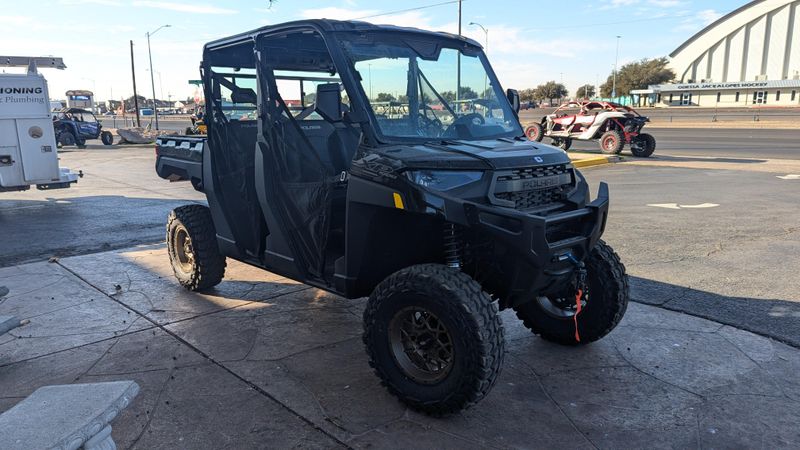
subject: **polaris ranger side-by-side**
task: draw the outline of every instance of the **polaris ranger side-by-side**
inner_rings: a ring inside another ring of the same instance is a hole
[[[177,280],[189,290],[207,289],[222,281],[227,256],[349,298],[370,296],[364,314],[364,340],[370,364],[389,391],[414,408],[434,415],[457,411],[482,399],[494,384],[504,357],[504,333],[497,309],[513,308],[526,326],[546,339],[564,344],[583,344],[602,338],[619,323],[628,303],[628,284],[624,267],[612,249],[600,240],[608,213],[608,188],[601,182],[598,197],[591,202],[587,183],[562,150],[526,140],[515,111],[520,99],[514,90],[504,93],[479,44],[455,35],[357,22],[310,20],[270,26],[206,44],[201,69],[206,105],[207,137],[162,136],[156,143],[157,171],[163,179],[188,180],[208,197],[208,206],[190,205],[172,210],[167,223],[168,252]]]

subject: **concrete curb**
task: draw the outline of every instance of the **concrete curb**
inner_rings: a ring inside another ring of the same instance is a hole
[[[613,155],[604,155],[602,156],[593,156],[586,158],[582,158],[574,159],[571,155],[572,162],[575,168],[583,168],[614,163],[620,160],[619,156]]]

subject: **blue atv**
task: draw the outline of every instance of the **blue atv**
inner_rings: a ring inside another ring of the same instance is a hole
[[[62,147],[65,146],[75,145],[79,148],[85,148],[86,140],[93,139],[100,139],[104,145],[113,145],[113,135],[108,131],[102,130],[102,126],[97,120],[95,116],[92,112],[83,109],[75,108],[67,108],[53,114],[53,122],[57,144]]]

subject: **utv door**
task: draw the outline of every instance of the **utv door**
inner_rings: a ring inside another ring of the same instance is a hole
[[[324,276],[325,252],[329,227],[332,188],[335,180],[326,169],[319,155],[294,117],[278,90],[275,71],[284,70],[319,70],[317,66],[303,67],[309,61],[331,61],[321,37],[315,32],[295,32],[287,34],[262,36],[256,41],[257,71],[260,91],[264,94],[259,96],[259,128],[256,153],[256,187],[270,234],[267,238],[265,260],[268,266],[282,269],[284,273],[293,269],[304,280],[322,280]]]

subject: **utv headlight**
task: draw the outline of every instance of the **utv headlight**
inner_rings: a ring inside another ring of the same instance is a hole
[[[407,171],[408,178],[415,183],[433,190],[446,191],[462,187],[480,180],[484,173],[480,171],[445,171],[425,170]]]

